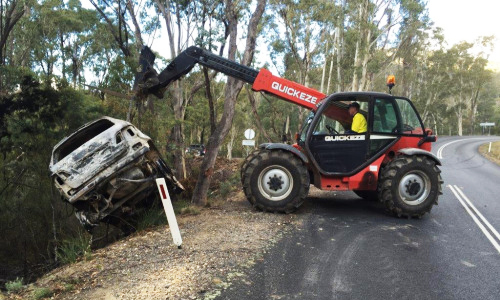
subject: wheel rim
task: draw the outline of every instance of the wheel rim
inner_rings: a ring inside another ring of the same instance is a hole
[[[258,187],[261,194],[268,199],[272,201],[279,201],[284,199],[289,196],[292,190],[293,186],[293,178],[290,172],[285,168],[276,164],[271,166],[267,167],[259,173],[258,183]]]
[[[421,171],[411,171],[403,176],[399,184],[399,193],[401,198],[406,204],[414,206],[420,204],[426,200],[430,193],[431,188],[431,184],[430,179],[428,175]]]

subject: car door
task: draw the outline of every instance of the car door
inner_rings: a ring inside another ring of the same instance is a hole
[[[369,157],[376,157],[379,152],[383,151],[400,136],[401,127],[400,116],[398,112],[397,104],[392,96],[373,96],[372,107],[372,116],[369,123],[370,131],[369,153],[368,154]]]
[[[359,103],[361,107],[360,112],[367,120],[369,115],[369,97],[364,95],[340,95],[331,97],[327,102],[320,107],[308,131],[307,148],[312,159],[318,169],[324,174],[341,175],[348,175],[353,173],[366,162],[369,148],[369,136],[368,132],[362,133],[349,133],[352,122],[352,117],[348,112],[348,105],[355,101]]]

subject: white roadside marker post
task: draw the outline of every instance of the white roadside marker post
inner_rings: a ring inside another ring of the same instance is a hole
[[[492,142],[490,142],[489,145],[488,153],[490,153],[491,152]]]
[[[174,244],[181,250],[182,240],[180,232],[175,215],[169,194],[166,183],[164,178],[157,178],[156,181],[161,199],[164,207],[168,222],[173,240]]]

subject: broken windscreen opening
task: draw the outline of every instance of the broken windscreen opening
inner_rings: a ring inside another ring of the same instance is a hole
[[[88,127],[81,130],[71,137],[65,142],[56,149],[54,155],[54,163],[56,163],[60,160],[64,158],[85,143],[113,126],[115,124],[108,119],[103,119],[96,122]]]

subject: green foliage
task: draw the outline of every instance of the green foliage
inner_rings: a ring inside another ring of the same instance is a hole
[[[200,214],[201,211],[199,207],[193,205],[189,205],[181,209],[180,214],[183,215],[188,215],[186,214],[192,215],[196,215]]]
[[[74,284],[69,283],[65,283],[64,286],[64,291],[68,292],[74,290],[75,287]]]
[[[220,185],[220,196],[224,198],[228,196],[228,195],[233,189],[234,185],[230,182],[226,181],[227,182],[222,182]]]
[[[33,74],[22,78],[19,84],[19,89],[15,94],[0,95],[0,150],[2,154],[0,158],[0,234],[5,242],[0,245],[0,263],[16,269],[20,266],[27,266],[54,263],[56,245],[68,237],[74,237],[80,226],[74,219],[71,209],[58,199],[57,191],[53,190],[47,168],[52,148],[58,141],[84,123],[101,115],[104,110],[99,100],[69,87],[64,80],[54,82],[55,87],[39,80]],[[64,243],[62,255],[69,256],[71,247]],[[19,232],[29,233],[20,237]]]
[[[7,282],[5,285],[5,289],[9,292],[13,292],[14,293],[19,291],[23,289],[24,288],[23,283],[23,278],[16,278],[15,280]]]
[[[186,198],[185,199],[181,199],[174,201],[173,200],[172,206],[173,204],[174,212],[177,214],[181,214],[183,210],[186,210],[190,205],[190,199]]]
[[[82,257],[86,260],[91,260],[91,245],[90,241],[91,237],[87,234],[83,233],[79,233],[78,237],[70,238],[64,240],[59,248],[58,257],[60,261],[64,264],[68,264],[76,262],[78,258]]]
[[[220,196],[225,199],[231,192],[239,188],[240,186],[241,179],[240,178],[240,174],[239,172],[235,172],[228,180],[221,182],[220,187]]]
[[[145,230],[145,229],[161,225],[167,224],[167,221],[165,213],[161,205],[144,210],[138,217],[138,220],[136,228],[139,231]]]
[[[54,294],[54,291],[49,288],[37,288],[32,292],[33,297],[35,300],[42,299],[50,297]]]

